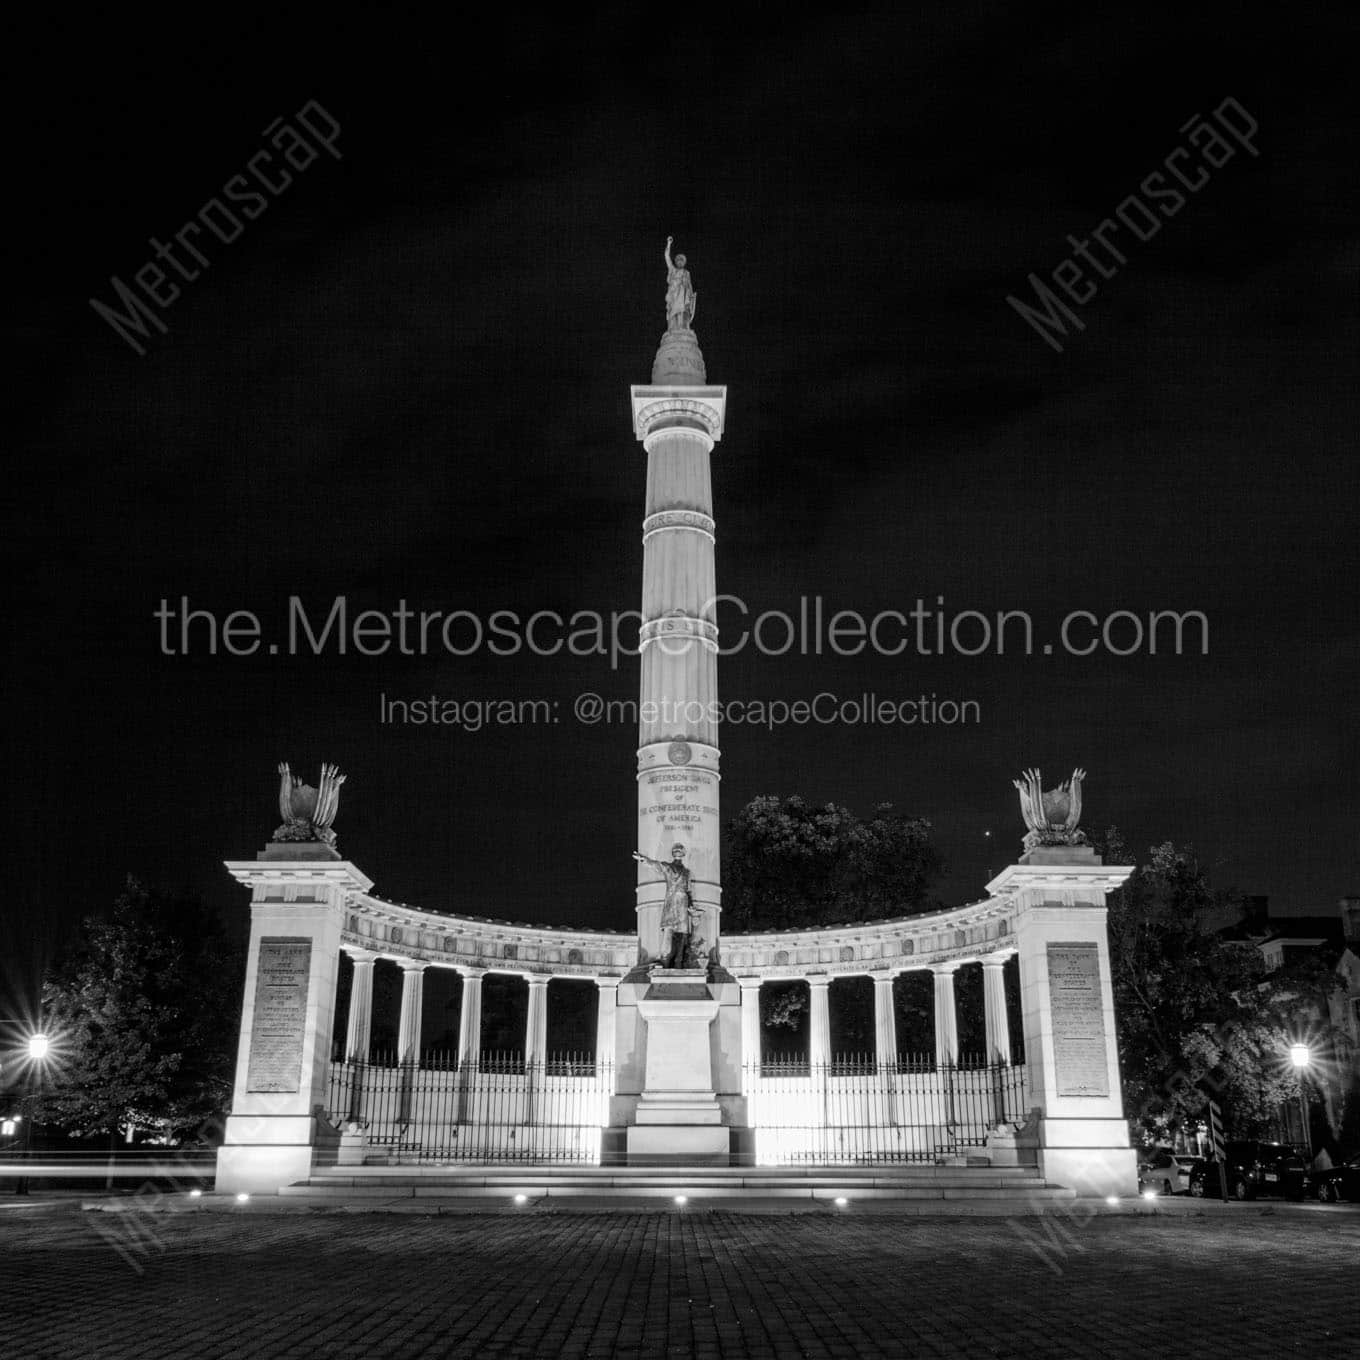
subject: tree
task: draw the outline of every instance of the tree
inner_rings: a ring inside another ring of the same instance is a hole
[[[1334,963],[1314,957],[1268,974],[1261,952],[1248,942],[1225,939],[1209,927],[1209,921],[1234,901],[1232,894],[1214,890],[1192,850],[1166,842],[1150,849],[1149,858],[1110,899],[1108,921],[1112,978],[1125,1108],[1146,1131],[1167,1132],[1198,1121],[1210,1093],[1224,1105],[1231,1132],[1240,1137],[1269,1133],[1281,1107],[1299,1088],[1286,1056],[1301,1016],[1320,1003],[1323,1016]],[[1117,829],[1110,829],[1103,846],[1106,863],[1131,863]]]
[[[751,801],[728,825],[723,851],[724,929],[734,933],[750,930],[797,930],[906,915],[929,907],[929,889],[942,867],[927,820],[894,813],[890,804],[880,805],[868,821],[837,805],[811,806],[798,797],[759,796]]]
[[[729,822],[723,850],[724,928],[733,933],[751,930],[802,930],[905,915],[930,907],[929,889],[942,867],[927,820],[894,813],[890,804],[878,805],[869,821],[838,805],[812,806],[797,797],[766,796],[755,797]],[[762,1026],[768,1034],[767,1047],[785,1045],[803,1032],[808,1000],[805,986],[768,986],[761,989]],[[871,1047],[872,1014],[867,1023],[851,1024],[841,1038],[846,1047]]]
[[[42,1100],[42,1118],[80,1134],[115,1134],[130,1128],[152,1128],[174,1135],[226,1111],[230,1096],[241,1001],[242,950],[195,897],[162,892],[130,879],[109,916],[88,916],[82,924],[76,947],[50,974],[43,987],[44,1021],[57,1043],[56,1060]]]

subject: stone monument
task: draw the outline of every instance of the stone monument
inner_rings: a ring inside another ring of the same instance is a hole
[[[1138,1178],[1122,1104],[1108,943],[1106,895],[1129,877],[1128,867],[1105,866],[1080,829],[1082,770],[1054,789],[1043,792],[1040,771],[1031,769],[1015,782],[1027,828],[1022,857],[986,885],[990,894],[1013,902],[1029,1084],[1028,1101],[1035,1114],[1024,1131],[1036,1146],[1040,1169],[1051,1182],[1069,1186],[1082,1195],[1126,1194]]]
[[[708,385],[704,360],[692,328],[697,300],[684,254],[672,256],[670,236],[663,254],[667,270],[666,325],[653,363],[651,384],[631,388],[634,429],[647,454],[642,603],[638,768],[638,965],[618,988],[622,1053],[617,1122],[625,1127],[629,1162],[728,1162],[732,1126],[745,1123],[740,1095],[740,988],[721,967],[716,597],[710,456],[723,431],[727,389]]]

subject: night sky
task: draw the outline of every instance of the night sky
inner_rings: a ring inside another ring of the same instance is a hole
[[[718,666],[723,699],[811,699],[819,693],[976,701],[974,725],[728,727],[722,736],[725,817],[760,792],[928,815],[949,865],[942,900],[967,902],[1021,849],[1014,775],[1037,763],[1050,783],[1085,765],[1087,829],[1118,825],[1136,850],[1167,838],[1195,846],[1218,885],[1267,894],[1278,911],[1325,911],[1360,884],[1357,768],[1356,167],[1355,22],[1345,6],[1294,6],[1265,34],[1239,10],[944,5],[911,16],[805,19],[781,6],[715,24],[677,12],[667,33],[625,10],[552,22],[524,14],[442,29],[385,16],[321,32],[219,19],[212,36],[50,27],[12,49],[28,90],[9,115],[19,427],[7,461],[4,1010],[27,1005],[36,973],[80,913],[109,905],[126,874],[193,888],[244,919],[244,898],[220,863],[258,853],[277,824],[277,761],[314,779],[323,758],[344,768],[338,843],[387,896],[436,909],[537,922],[632,928],[635,730],[574,720],[576,696],[636,697],[636,660],[525,656],[162,655],[155,611],[163,598],[216,612],[251,611],[282,639],[291,595],[321,618],[339,595],[359,609],[629,611],[639,602],[645,457],[630,430],[628,385],[646,380],[663,325],[665,236],[689,257],[710,381],[728,385],[728,429],[713,459],[719,585],[757,614],[819,596],[835,610],[1029,610],[1040,646],[1070,610],[1201,610],[1209,620],[1209,655],[730,656]],[[1146,243],[1119,229],[1123,256],[1055,350],[1006,302],[1055,270],[1187,137],[1181,126],[1231,97],[1259,123],[1255,157],[1240,146]],[[338,158],[322,152],[229,244],[203,238],[208,264],[157,317],[139,356],[96,311],[199,211],[310,100],[339,121]],[[381,697],[546,700],[557,723],[470,730],[380,724]]]

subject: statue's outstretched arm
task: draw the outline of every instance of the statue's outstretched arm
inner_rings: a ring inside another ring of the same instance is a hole
[[[671,257],[671,247],[673,243],[673,236],[668,236],[664,253],[664,257],[667,268],[669,274],[674,268]]]

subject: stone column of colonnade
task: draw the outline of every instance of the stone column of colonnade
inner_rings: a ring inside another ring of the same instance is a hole
[[[422,1014],[425,970],[430,966],[423,961],[404,959],[399,962],[402,972],[402,985],[397,1054],[399,1065],[419,1066],[421,1051]]]
[[[874,975],[875,1023],[875,1055],[878,1072],[895,1072],[898,1066],[896,1023],[893,988],[896,974]]]
[[[982,959],[984,986],[984,1003],[987,1063],[1009,1065],[1011,1061],[1011,1042],[1005,992],[1004,968],[1007,955],[992,955]]]
[[[612,1085],[617,1039],[617,1018],[619,977],[597,977],[597,1027],[595,1055],[597,1077],[608,1072]]]
[[[353,968],[344,1059],[351,1063],[366,1063],[369,1058],[371,1039],[373,978],[377,956],[367,951],[352,949],[346,951],[350,956]]]
[[[934,990],[935,1049],[937,1067],[942,1070],[948,1066],[956,1066],[958,1061],[958,1032],[956,1003],[953,976],[960,964],[948,963],[933,966]]]

